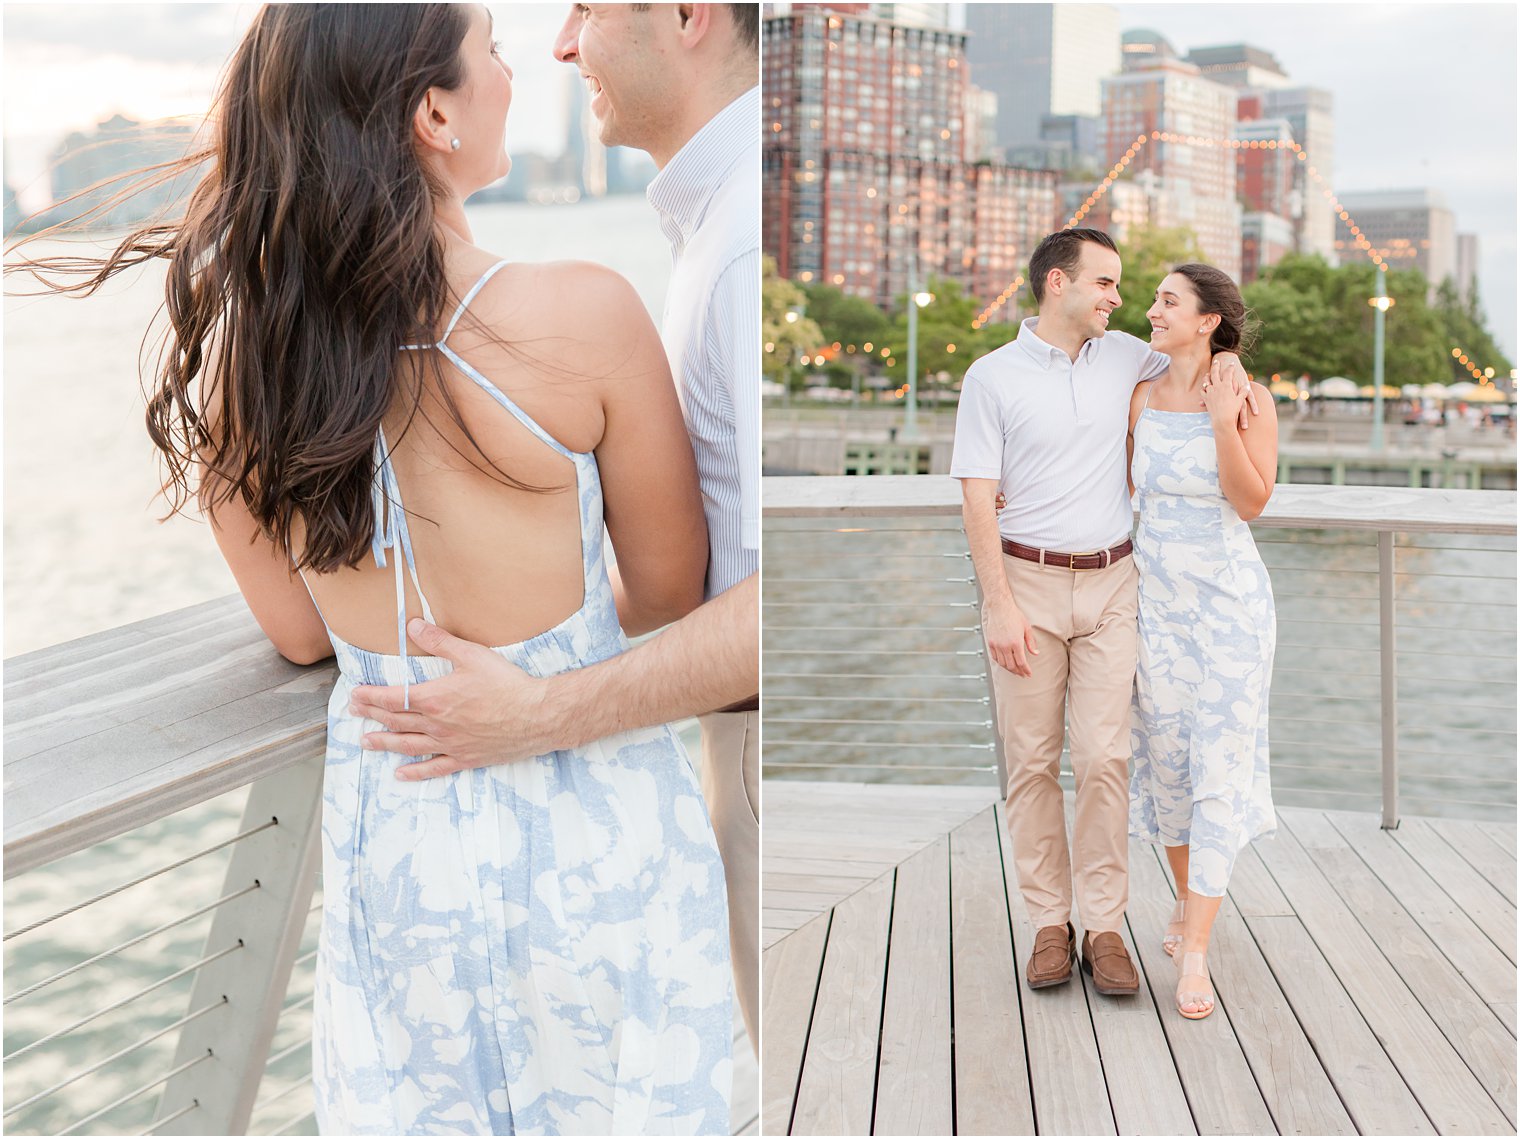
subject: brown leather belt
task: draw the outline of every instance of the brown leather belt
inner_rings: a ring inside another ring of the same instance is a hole
[[[1132,553],[1132,542],[1128,539],[1109,549],[1088,553],[1070,554],[1047,551],[1023,545],[1003,537],[1002,548],[1007,555],[1053,567],[1072,570],[1104,569]]]
[[[728,713],[757,711],[759,708],[759,696],[756,695],[726,707],[716,710],[718,711]]]

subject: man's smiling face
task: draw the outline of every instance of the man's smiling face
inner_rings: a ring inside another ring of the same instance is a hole
[[[1062,316],[1088,339],[1102,337],[1107,330],[1110,314],[1122,304],[1118,289],[1122,271],[1121,259],[1117,253],[1091,241],[1083,241],[1078,265],[1067,279],[1060,298]]]
[[[599,124],[599,138],[604,145],[648,148],[661,121],[661,110],[666,101],[660,37],[664,5],[575,4],[555,41],[554,54],[557,60],[576,66],[587,88],[591,112]]]

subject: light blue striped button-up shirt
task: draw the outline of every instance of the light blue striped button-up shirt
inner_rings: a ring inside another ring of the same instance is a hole
[[[673,248],[673,270],[662,319],[662,333],[696,458],[711,546],[705,594],[711,598],[758,570],[760,528],[759,361],[760,339],[760,96],[757,86],[740,95],[701,128],[677,153],[649,185],[647,195]]]

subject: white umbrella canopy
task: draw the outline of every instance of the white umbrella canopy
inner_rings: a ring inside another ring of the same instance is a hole
[[[1404,384],[1401,389],[1401,394],[1406,397],[1417,398],[1423,394],[1421,386],[1416,384]]]
[[[1470,382],[1462,381],[1447,386],[1447,398],[1463,400],[1469,399],[1473,392],[1477,389],[1477,385]]]
[[[1338,376],[1325,379],[1315,386],[1314,393],[1319,396],[1333,398],[1355,398],[1360,394],[1358,385],[1354,381],[1347,378]]]
[[[1439,383],[1429,383],[1422,386],[1421,393],[1425,398],[1440,399],[1444,399],[1448,397],[1448,390],[1446,386]]]

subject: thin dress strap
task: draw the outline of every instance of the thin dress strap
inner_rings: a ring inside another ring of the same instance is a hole
[[[377,566],[383,568],[386,564],[385,550],[389,547],[395,571],[397,610],[398,652],[402,664],[404,708],[409,710],[409,691],[410,671],[407,649],[405,588],[401,570],[404,562],[420,602],[424,619],[434,624],[432,611],[418,580],[415,559],[399,485],[391,459],[384,431],[379,428],[374,448],[375,472],[372,484],[372,505],[375,521],[372,550]]]
[[[1142,406],[1142,413],[1148,406],[1148,400],[1154,385],[1154,381],[1147,381],[1145,394]]]
[[[421,350],[436,348],[462,373],[488,394],[543,443],[560,454],[573,460],[576,455],[546,431],[477,369],[461,357],[446,342],[470,304],[494,275],[510,262],[502,260],[490,267],[467,292],[445,329],[443,336],[434,344],[402,345],[403,350]]]

